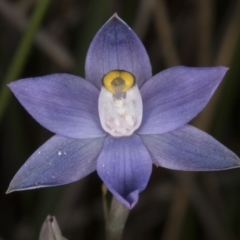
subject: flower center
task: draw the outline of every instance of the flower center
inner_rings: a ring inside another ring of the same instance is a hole
[[[102,127],[107,132],[113,136],[119,137],[124,136],[128,136],[132,134],[140,125],[142,120],[142,99],[134,77],[131,73],[121,70],[114,70],[106,74],[103,78],[103,85],[99,97],[98,103],[99,115]]]

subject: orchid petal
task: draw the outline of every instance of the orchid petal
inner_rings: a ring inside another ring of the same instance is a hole
[[[142,140],[144,144],[148,150],[155,164],[166,168],[178,170],[193,171],[208,171],[223,170],[227,169],[236,168],[240,166],[240,160],[235,154],[220,143],[215,139],[206,133],[196,128],[189,125],[185,126],[172,132],[158,135],[141,135]]]
[[[14,177],[9,186],[8,192],[24,190],[45,187],[62,185],[76,181],[96,170],[96,159],[102,148],[105,138],[76,139],[68,138],[56,135],[51,138],[36,151],[33,154],[20,169]]]
[[[98,114],[98,98],[99,92],[96,87],[87,81],[79,77],[68,74],[54,74],[48,76],[24,79],[13,82],[8,85],[20,102],[33,117],[37,121],[47,129],[55,133],[66,137],[79,138],[84,138],[99,137],[105,135],[105,133],[102,129]]]
[[[87,54],[85,68],[86,79],[90,81],[96,85],[101,90],[103,76],[110,71],[119,69],[120,70],[124,70],[132,73],[135,77],[135,79],[139,87],[148,79],[152,76],[151,69],[151,65],[148,56],[144,47],[140,40],[137,36],[128,25],[115,14],[98,32],[95,36],[91,44]]]
[[[156,75],[146,82],[141,89],[141,92],[143,100],[143,109],[144,113],[141,126],[138,132],[142,134],[159,134],[171,131],[183,126],[191,120],[205,107],[219,84],[222,80],[228,68],[224,67],[198,68],[179,66],[181,67],[176,67],[170,68]]]
[[[105,142],[104,146],[97,160],[97,171],[99,175],[108,188],[120,203],[130,209],[136,204],[138,200],[138,193],[144,190],[149,180],[152,168],[152,161],[148,152],[141,141],[138,135],[133,135],[129,137],[116,138],[108,137]]]

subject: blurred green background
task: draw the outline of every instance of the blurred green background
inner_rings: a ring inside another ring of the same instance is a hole
[[[102,202],[101,181],[95,173],[73,184],[52,188],[20,192],[4,195],[9,183],[14,175],[30,154],[49,138],[52,134],[35,122],[24,110],[6,87],[6,83],[21,78],[30,77],[60,72],[66,72],[84,76],[84,65],[87,49],[96,32],[115,12],[134,29],[143,42],[149,54],[154,74],[166,68],[177,65],[198,66],[210,66],[223,65],[231,67],[225,79],[204,111],[192,121],[192,124],[209,133],[240,156],[240,0],[130,0],[17,0],[0,0],[0,240],[28,240],[37,239],[42,224],[48,214],[56,216],[64,236],[70,240],[104,239],[104,218]],[[195,173],[180,172],[154,167],[152,176],[146,190],[140,194],[140,201],[130,213],[123,236],[123,240],[188,240],[192,239],[197,240],[240,240],[240,169],[219,172]]]

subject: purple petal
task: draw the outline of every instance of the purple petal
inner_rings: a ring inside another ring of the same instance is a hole
[[[159,134],[171,131],[183,126],[195,117],[206,105],[224,76],[228,69],[225,67],[197,68],[179,66],[181,67],[176,67],[170,68],[156,75],[146,82],[141,89],[141,92],[143,100],[143,115],[142,124],[139,130],[139,133],[146,134]]]
[[[124,22],[115,14],[98,32],[95,36],[91,44],[87,54],[85,69],[86,79],[92,82],[101,90],[103,76],[110,71],[115,70],[124,70],[130,72],[134,75],[137,82],[138,86],[140,86],[148,79],[152,76],[151,69],[151,65],[148,56],[144,47],[140,40],[137,36],[128,25]]]
[[[42,77],[29,78],[13,82],[8,85],[20,102],[33,117],[37,121],[47,129],[59,135],[75,138],[84,138],[99,137],[105,135],[105,133],[102,129],[99,118],[98,111],[98,98],[99,92],[96,87],[87,81],[79,77],[68,74],[55,74]]]
[[[120,203],[130,209],[136,204],[138,200],[138,193],[144,190],[147,184],[151,173],[152,167],[152,161],[148,152],[144,146],[138,135],[133,135],[129,137],[116,138],[108,137],[105,142],[103,149],[100,154],[97,161],[97,171],[99,175],[108,188]]]
[[[75,139],[63,137],[56,135],[51,138],[36,151],[33,154],[20,169],[14,177],[9,186],[8,192],[45,187],[62,185],[76,181],[96,170],[96,159],[103,146],[105,138]]]
[[[141,135],[142,140],[144,144],[148,150],[152,158],[154,163],[158,165],[166,168],[178,170],[195,171],[208,171],[221,170],[233,168],[236,168],[240,166],[240,160],[235,154],[220,143],[212,137],[206,133],[199,130],[189,125],[185,126],[172,132],[158,135]]]

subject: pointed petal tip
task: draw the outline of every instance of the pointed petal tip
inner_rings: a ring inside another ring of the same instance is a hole
[[[117,12],[115,12],[109,19],[105,24],[105,25],[111,22],[111,21],[115,21],[121,24],[121,23],[127,26],[128,29],[131,29],[129,25],[121,18],[119,16]]]
[[[123,204],[127,209],[132,210],[136,204],[137,202],[131,204],[127,202],[127,204]]]
[[[219,68],[221,71],[224,76],[228,71],[230,68],[225,66],[219,66]]]
[[[114,19],[122,23],[128,27],[128,29],[132,29],[131,28],[121,17],[120,18],[117,12],[115,12],[111,18],[112,19]]]
[[[111,22],[112,21],[117,20],[122,21],[122,20],[118,15],[116,11],[106,22],[105,25]]]
[[[10,183],[8,188],[6,192],[5,193],[5,194],[9,194],[16,191],[20,191],[22,190],[17,188],[17,186],[13,183],[13,179]]]
[[[120,194],[114,190],[111,186],[108,186],[109,190],[117,200],[118,202],[130,210],[137,204],[139,197],[139,190],[136,190],[132,192],[127,195]]]
[[[11,182],[6,192],[4,193],[7,194],[8,194],[19,191],[27,190],[36,188],[37,187],[27,188],[22,188],[16,185],[12,184],[12,182]]]
[[[113,193],[114,197],[118,200],[118,202],[130,210],[134,208],[133,207],[137,204],[139,197],[139,191],[137,190],[133,192],[126,196],[120,196],[118,193],[114,192]]]
[[[232,156],[230,156],[229,155],[228,160],[233,162],[233,165],[228,168],[225,169],[228,170],[229,169],[240,168],[240,159],[236,154],[232,152]]]
[[[44,187],[48,187],[46,186],[37,186],[27,187],[23,187],[19,186],[21,185],[21,183],[17,184],[13,184],[11,182],[6,192],[5,193],[5,194],[9,194],[13,192],[22,191],[36,189]]]
[[[11,82],[5,85],[11,90],[12,92],[15,84],[14,83],[16,82]]]
[[[119,19],[119,17],[117,13],[118,12],[115,12],[112,17],[112,18],[116,18]]]
[[[140,191],[136,190],[135,191],[129,194],[126,198],[126,199],[129,204],[129,209],[131,209],[137,204],[139,197],[139,192]]]
[[[131,29],[127,23],[121,18],[118,16],[117,12],[115,12],[106,22],[104,25],[111,24],[111,22],[114,22],[118,24],[125,24],[123,25],[127,26],[128,29]]]
[[[12,193],[14,191],[11,187],[10,185],[9,187],[5,193],[6,194]]]
[[[112,20],[118,20],[125,23],[120,17],[119,17],[117,12],[115,12],[110,18],[107,22],[111,21]]]
[[[17,84],[21,83],[22,80],[26,80],[24,79],[17,79],[17,80],[10,82],[6,84],[12,91],[20,85]]]
[[[226,66],[220,66],[223,70],[228,71],[230,68]]]

